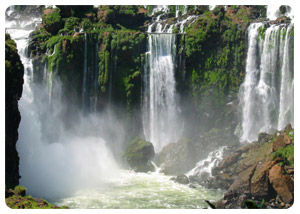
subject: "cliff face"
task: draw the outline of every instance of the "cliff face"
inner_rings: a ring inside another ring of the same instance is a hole
[[[63,96],[72,98],[69,105],[71,110],[74,106],[81,106],[84,94],[90,97],[85,103],[88,109],[95,108],[99,110],[112,103],[122,107],[127,110],[129,118],[138,117],[142,100],[142,91],[145,56],[147,41],[146,29],[151,21],[157,19],[161,12],[154,13],[151,18],[152,7],[134,6],[102,6],[98,7],[58,6],[58,8],[44,10],[43,22],[32,35],[33,40],[29,48],[34,59],[34,70],[36,81],[45,84],[50,83],[42,79],[44,67],[48,67],[48,73],[52,73],[51,80],[57,78],[61,80],[64,92]],[[185,135],[191,136],[200,131],[207,131],[212,128],[223,128],[227,124],[227,131],[233,134],[236,120],[236,94],[244,76],[245,58],[246,47],[245,34],[248,24],[255,18],[262,16],[263,7],[232,6],[225,9],[221,6],[209,11],[207,7],[195,6],[197,7],[188,7],[187,14],[181,15],[183,19],[189,16],[199,16],[196,20],[187,27],[185,36],[177,34],[175,75],[177,83],[176,87],[181,99],[181,108],[188,122]],[[170,12],[164,15],[166,25],[176,24],[175,7],[170,6]],[[129,25],[126,20],[135,20]],[[84,76],[85,68],[87,72],[86,79]],[[177,33],[178,29],[173,29],[173,33]]]
[[[176,17],[175,6],[170,6],[170,12],[162,15],[162,11],[152,14],[152,8],[140,6],[101,6],[97,7],[63,6],[57,8],[44,10],[42,23],[32,35],[32,41],[29,48],[33,59],[35,81],[49,88],[54,86],[54,80],[60,80],[62,88],[61,100],[67,99],[66,110],[64,114],[66,126],[72,126],[68,118],[74,118],[80,110],[89,111],[100,111],[107,107],[117,106],[121,118],[131,124],[127,131],[128,143],[136,136],[142,136],[142,128],[141,107],[143,103],[143,92],[144,77],[147,71],[145,65],[147,46],[147,27],[160,17],[163,21],[164,26],[176,24],[178,20],[183,20],[190,16],[197,17],[194,22],[188,22],[185,27],[185,34],[177,34],[176,39],[175,70],[176,90],[180,98],[180,105],[185,121],[183,136],[193,140],[191,151],[201,151],[200,156],[204,155],[220,146],[233,144],[239,142],[234,133],[238,123],[237,114],[238,101],[237,96],[239,87],[244,78],[247,43],[245,34],[249,23],[255,19],[264,17],[265,8],[261,6],[228,6],[226,10],[223,6],[218,6],[212,12],[205,6],[188,7],[187,12]],[[210,135],[217,135],[207,141],[213,141],[204,149],[203,137],[198,133]],[[197,152],[187,164],[185,159],[179,165],[190,166],[196,163],[199,156]],[[54,90],[50,90],[51,97],[57,96]],[[173,28],[172,33],[179,33],[178,28]],[[130,25],[127,20],[134,20]],[[183,166],[182,171],[189,169]],[[43,72],[47,67],[47,75]]]
[[[19,159],[18,154],[16,150],[16,145],[18,138],[18,130],[19,124],[21,119],[20,114],[18,107],[18,101],[22,94],[23,79],[24,69],[21,61],[18,54],[15,43],[7,33],[5,36],[5,116],[5,156],[6,160],[5,165],[5,181],[7,188],[12,188],[19,184]]]

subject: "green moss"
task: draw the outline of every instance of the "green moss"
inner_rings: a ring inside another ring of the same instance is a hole
[[[267,29],[265,25],[264,25],[260,27],[259,27],[258,31],[259,37],[257,37],[261,40],[264,40],[265,36],[266,29]]]
[[[11,99],[13,97],[17,97],[21,96],[22,91],[23,79],[24,70],[23,65],[18,54],[18,53],[15,41],[11,39],[9,34],[5,34],[5,77],[6,97]]]
[[[290,166],[294,166],[294,145],[290,145],[288,146],[287,146],[283,148],[281,148],[275,152],[273,156],[273,160],[277,158],[277,157],[281,157],[283,161],[284,164]]]
[[[41,199],[34,198],[31,196],[26,196],[24,197],[16,195],[13,195],[13,196],[6,198],[5,201],[8,207],[9,207],[13,209],[58,209],[56,208],[64,209],[69,208],[65,206],[61,207],[58,207],[52,204],[51,204],[45,200]]]
[[[65,23],[64,28],[65,29],[68,31],[73,31],[74,29],[74,28],[78,27],[80,19],[76,17],[72,17],[65,19]]]
[[[241,20],[247,25],[251,22],[250,16],[249,15],[246,9],[247,8],[240,8],[236,14],[236,17]]]
[[[289,35],[291,37],[295,36],[294,35],[294,27],[290,30]]]
[[[154,166],[150,163],[153,158],[155,153],[154,152],[154,148],[152,144],[137,137],[134,140],[129,143],[123,155],[123,156],[126,160],[130,166],[132,168],[136,171],[141,172],[153,171],[154,170]]]
[[[80,24],[81,28],[85,31],[91,31],[93,28],[94,27],[92,23],[89,19],[85,18],[84,18]]]
[[[25,196],[26,194],[27,188],[26,188],[23,186],[16,186],[14,189],[15,196],[16,195]]]
[[[193,105],[195,112],[192,117],[204,121],[207,117],[203,114],[208,111],[205,109],[210,109],[210,118],[220,118],[220,121],[217,120],[205,122],[207,126],[204,129],[214,126],[223,126],[226,124],[225,119],[230,120],[231,114],[223,114],[228,93],[237,93],[240,85],[243,81],[246,55],[245,33],[248,25],[247,18],[248,17],[247,8],[243,7],[238,7],[236,12],[241,11],[235,14],[229,13],[223,13],[219,7],[214,12],[208,11],[204,12],[197,20],[186,29],[185,42],[179,44],[185,51],[186,78],[184,84],[190,100]]]
[[[63,61],[62,48],[61,43],[61,39],[59,43],[57,43],[54,47],[56,48],[53,51],[54,54],[49,56],[48,59],[48,71],[53,71],[54,67],[56,70],[57,71],[61,71]]]
[[[146,6],[148,13],[148,15],[151,15],[154,7],[153,5],[147,5],[147,8]]]
[[[63,26],[63,21],[58,8],[56,8],[53,12],[48,14],[49,15],[44,14],[42,18],[43,18],[43,22],[42,20],[45,29],[50,33],[53,35],[55,35]]]

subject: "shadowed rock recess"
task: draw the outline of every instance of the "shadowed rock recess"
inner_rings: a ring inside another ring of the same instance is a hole
[[[59,204],[77,208],[81,205],[96,208],[124,208],[120,204],[128,208],[143,208],[150,204],[158,208],[206,208],[208,204],[192,201],[190,207],[180,203],[184,198],[181,194],[191,191],[197,198],[199,191],[211,191],[217,193],[207,200],[209,205],[218,208],[290,208],[294,202],[294,23],[292,7],[283,5],[277,8],[261,5],[229,5],[225,6],[193,5],[147,6],[139,5],[43,5],[39,6],[11,6],[6,11],[5,60],[5,165],[6,203],[10,208],[59,208],[41,199],[26,196],[26,188],[17,185],[25,183],[29,193]],[[108,196],[116,190],[133,191],[129,194],[117,193],[116,202],[107,205],[104,201],[92,205],[63,198],[92,185],[94,190],[109,183],[103,191],[113,190]],[[136,199],[152,181],[161,182],[160,191],[169,190],[174,185],[180,185],[177,189],[180,193],[167,193],[163,200],[171,195],[178,198],[177,202],[162,205],[150,195],[145,194],[147,203],[126,204]],[[113,183],[118,178],[125,179],[120,188]],[[141,184],[139,179],[149,179],[148,175],[156,178]],[[129,195],[134,197],[123,204],[119,202]],[[225,192],[222,199],[216,198],[220,190]],[[136,192],[130,182],[138,182]],[[120,172],[126,174],[131,176],[121,176]],[[37,181],[35,177],[40,175],[41,179]]]
[[[19,158],[18,154],[16,150],[16,145],[18,138],[18,130],[19,124],[21,119],[20,114],[18,107],[18,101],[22,94],[23,79],[24,69],[21,61],[17,51],[15,42],[10,38],[9,34],[5,34],[5,116],[6,114],[5,121],[5,183],[7,188],[12,188],[19,184]]]

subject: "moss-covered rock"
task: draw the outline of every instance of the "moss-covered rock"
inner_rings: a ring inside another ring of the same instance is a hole
[[[14,191],[10,189],[6,191],[6,195],[5,202],[8,207],[14,209],[65,209],[69,207],[65,207],[67,206],[59,207],[52,204],[51,204],[45,200],[44,199],[34,198],[31,196],[26,196],[26,188],[22,186],[16,186],[14,190]]]
[[[26,194],[27,188],[26,188],[23,186],[16,186],[14,189],[14,194],[16,195],[23,196],[23,198]]]
[[[132,142],[129,143],[123,156],[129,165],[134,171],[139,172],[143,172],[154,171],[155,169],[152,163],[151,162],[153,159],[155,154],[153,145],[149,142],[143,140],[139,138],[135,138]]]
[[[46,30],[53,35],[55,35],[63,26],[63,22],[58,8],[54,8],[56,9],[47,9],[44,11],[43,18],[43,24]]]

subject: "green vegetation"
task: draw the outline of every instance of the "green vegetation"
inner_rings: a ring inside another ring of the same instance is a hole
[[[143,172],[154,171],[154,167],[151,163],[151,161],[154,157],[154,149],[153,145],[149,142],[147,142],[137,137],[134,140],[129,143],[123,155],[123,156],[126,160],[131,168],[138,172]]]
[[[42,63],[47,62],[49,70],[54,71],[54,75],[58,75],[69,84],[63,84],[66,90],[72,91],[70,85],[76,86],[77,94],[79,96],[82,84],[85,36],[81,29],[86,33],[88,42],[88,65],[91,61],[92,44],[97,43],[98,47],[97,65],[98,75],[98,94],[104,104],[111,95],[112,101],[126,108],[129,116],[138,109],[141,101],[141,77],[143,72],[144,54],[146,50],[147,37],[144,33],[146,24],[150,22],[153,6],[147,6],[113,5],[103,5],[96,8],[76,6],[59,6],[55,9],[48,10],[43,16],[43,26],[33,33],[36,47],[32,49],[40,51]],[[216,7],[213,11],[209,11],[207,6],[191,6],[187,8],[188,14],[201,14],[197,20],[186,29],[186,35],[177,35],[177,54],[184,58],[185,64],[185,81],[180,84],[180,78],[176,77],[179,84],[185,91],[188,99],[192,102],[195,114],[190,116],[201,121],[205,118],[203,109],[211,109],[214,118],[220,118],[217,125],[222,126],[233,115],[222,110],[227,102],[227,97],[230,93],[235,96],[244,77],[245,61],[246,55],[245,32],[254,12],[259,17],[265,11],[264,7],[234,6],[225,11],[223,6]],[[168,24],[174,23],[175,19],[176,6],[172,4],[168,15]],[[265,28],[260,28],[260,38],[264,37]],[[180,5],[178,10],[183,11],[185,6]],[[48,57],[44,54],[48,49]],[[174,29],[172,33],[178,33]],[[214,98],[209,100],[209,96]]]
[[[265,202],[265,201],[263,198],[261,202],[256,202],[252,200],[249,199],[244,201],[245,206],[249,209],[258,209],[262,208]]]
[[[45,200],[41,199],[34,198],[31,196],[25,196],[23,197],[19,195],[13,195],[13,196],[6,198],[5,201],[8,207],[12,208],[13,209],[67,209],[69,208],[65,206],[61,207],[56,206],[51,204]]]
[[[288,146],[287,146],[283,148],[281,148],[274,153],[273,158],[273,159],[277,159],[275,158],[280,157],[282,160],[284,165],[286,165],[294,167],[294,145],[290,145]]]
[[[189,94],[189,99],[193,102],[196,113],[192,117],[204,121],[206,117],[203,113],[209,109],[218,109],[218,111],[212,111],[215,114],[210,116],[213,118],[223,118],[211,126],[224,126],[226,120],[229,120],[232,114],[227,113],[222,115],[217,114],[225,111],[221,109],[225,106],[227,94],[232,93],[237,93],[242,82],[244,75],[246,51],[246,44],[244,39],[246,30],[249,24],[250,17],[246,7],[240,6],[235,9],[236,13],[225,12],[222,7],[217,7],[212,11],[205,11],[192,25],[187,28],[184,42],[181,42],[180,45],[184,46],[186,65],[186,76],[185,85]],[[207,121],[208,125],[212,121]]]
[[[113,84],[113,91],[115,99],[126,104],[128,111],[131,112],[136,108],[136,104],[140,102],[140,80],[142,60],[142,55],[146,50],[146,38],[145,34],[132,30],[125,29],[123,30],[116,30],[113,32],[100,32],[99,37],[99,43],[103,44],[99,51],[99,75],[98,82],[102,92],[106,92],[110,84]]]
[[[5,34],[5,66],[6,78],[9,78],[13,81],[10,83],[15,82],[19,82],[19,81],[23,82],[23,66],[20,60],[18,55],[15,41],[12,40],[9,34]]]
[[[22,94],[23,86],[23,82],[24,68],[17,51],[16,43],[12,40],[9,34],[5,34],[5,128],[5,158],[5,184],[8,188],[12,188],[19,184],[19,159],[18,154],[16,150],[16,145],[18,137],[18,132],[17,132],[20,121],[20,114],[18,108],[18,101]]]
[[[43,199],[34,198],[31,196],[26,196],[26,188],[22,186],[16,186],[14,190],[8,189],[10,190],[6,190],[6,196],[7,194],[5,201],[8,207],[14,209],[58,209],[56,208],[64,209],[69,208],[65,206],[61,207],[56,206],[50,203]]]
[[[54,9],[53,10],[55,11],[48,13],[50,14],[44,14],[43,17],[43,22],[44,27],[47,31],[53,35],[55,35],[63,26],[63,22],[58,8]]]
[[[264,40],[265,36],[266,29],[267,29],[265,25],[261,26],[258,30],[259,35],[258,39],[263,40]]]
[[[15,195],[24,196],[26,195],[27,188],[26,188],[23,186],[16,186],[14,189],[14,191]]]

